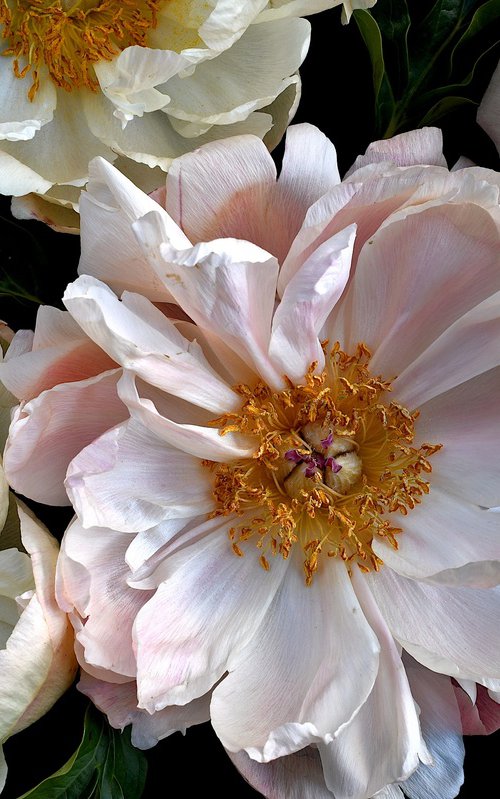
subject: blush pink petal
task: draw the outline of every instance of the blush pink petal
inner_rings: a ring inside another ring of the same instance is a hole
[[[103,432],[127,417],[127,409],[117,396],[116,387],[120,370],[113,370],[85,380],[57,385],[15,409],[4,454],[4,468],[13,489],[24,495],[41,502],[66,506],[69,502],[64,486],[66,471],[71,460],[83,448]]]
[[[385,540],[375,539],[373,543],[374,552],[383,560],[385,565],[402,575],[419,580],[428,580],[452,586],[463,586],[486,588],[500,584],[500,538],[497,520],[492,514],[440,489],[439,484],[431,486],[430,494],[401,521],[395,518],[395,523],[403,526],[403,534],[398,537],[398,550],[391,547]],[[440,462],[435,461],[436,476],[441,474]]]
[[[360,253],[354,277],[344,298],[346,323],[343,345],[350,352],[359,341],[364,341],[374,354],[370,365],[371,371],[392,379],[411,363],[462,315],[500,289],[500,272],[498,268],[499,230],[488,211],[474,205],[456,205],[448,204],[429,208],[382,227]]]
[[[266,572],[251,551],[244,557],[235,556],[228,538],[228,532],[234,521],[223,519],[218,529],[167,559],[164,565],[169,574],[159,586],[154,596],[138,614],[134,632],[137,655],[139,705],[151,713],[172,704],[184,704],[209,691],[227,670],[232,670],[235,659],[248,643],[265,618],[274,595],[283,578],[287,563],[280,558],[273,560],[270,571]],[[158,625],[157,618],[168,618],[168,624]]]
[[[290,380],[297,383],[301,381],[312,363],[316,361],[318,370],[324,367],[324,355],[318,335],[326,319],[343,291],[349,276],[356,230],[353,224],[334,236],[318,248],[308,259],[286,286],[281,301],[274,314],[269,349],[269,354],[277,370],[287,375]]]
[[[147,749],[153,747],[161,740],[177,731],[185,733],[188,727],[209,721],[210,693],[183,706],[171,706],[152,714],[137,707],[137,687],[135,681],[119,685],[98,680],[83,672],[77,688],[84,694],[89,697],[99,710],[106,714],[111,725],[115,728],[122,730],[128,725],[132,725],[131,739],[134,746],[140,749]]]
[[[27,400],[35,397],[43,391],[54,387],[59,383],[72,382],[92,377],[117,365],[103,351],[90,340],[68,313],[49,306],[41,306],[38,311],[35,331],[30,347],[27,340],[27,331],[18,331],[0,367],[0,380],[17,398]]]
[[[135,677],[136,671],[135,657],[132,645],[132,629],[137,613],[153,594],[149,591],[132,590],[127,583],[130,570],[125,560],[125,554],[130,543],[130,535],[102,528],[84,529],[76,518],[65,533],[58,564],[59,604],[72,612],[76,611],[85,622],[76,636],[83,649],[85,663],[126,676]]]
[[[500,154],[500,62],[493,74],[487,89],[480,104],[477,115],[477,122],[488,134],[495,144]]]
[[[500,729],[500,704],[493,699],[489,694],[488,690],[482,686],[477,686],[477,694],[476,701],[473,703],[465,691],[459,685],[453,685],[455,696],[459,708],[462,728],[464,735],[488,735]]]
[[[180,396],[218,413],[233,409],[238,398],[207,363],[200,348],[182,337],[171,322],[145,298],[132,294],[126,294],[121,302],[104,283],[83,275],[67,287],[64,297],[66,306],[88,335],[117,362],[125,368],[132,370],[146,381],[157,387]]]
[[[350,176],[357,170],[367,165],[388,162],[402,167],[416,165],[433,165],[446,167],[446,161],[443,154],[443,143],[441,130],[435,127],[425,127],[420,129],[402,133],[391,138],[374,142],[369,145],[364,155],[358,156],[352,167],[348,170],[346,177]]]
[[[417,712],[399,651],[359,570],[355,569],[353,573],[353,585],[364,615],[378,639],[381,648],[378,674],[371,693],[356,715],[334,740],[326,745],[320,742],[319,747],[326,784],[336,799],[367,799],[388,784],[407,779],[419,764],[419,758],[430,760],[421,735]]]
[[[278,271],[277,260],[254,244],[236,239],[222,239],[196,245],[188,251],[176,251],[164,241],[160,219],[157,214],[151,213],[134,224],[134,229],[146,252],[176,300],[196,324],[220,338],[244,360],[248,360],[267,382],[275,386],[283,386],[282,376],[276,373],[267,355]]]
[[[137,291],[155,302],[168,302],[172,297],[147,261],[133,233],[131,223],[154,209],[163,213],[166,225],[176,246],[187,247],[191,243],[159,207],[157,203],[137,187],[119,171],[102,158],[97,158],[90,162],[90,180],[80,199],[82,252],[79,267],[79,274],[87,274],[104,281],[120,294],[123,290]]]
[[[148,399],[144,399],[139,396],[133,374],[125,373],[118,387],[119,396],[130,411],[131,417],[142,424],[162,441],[176,448],[197,458],[212,460],[218,462],[228,462],[243,458],[249,458],[253,456],[252,440],[241,435],[229,433],[221,437],[217,428],[186,424],[179,424],[159,413],[153,402]]]
[[[424,403],[472,378],[498,366],[500,361],[500,291],[493,294],[454,322],[423,352],[402,372],[394,383],[393,388],[401,402],[410,407],[419,407]]]
[[[421,405],[417,428],[419,437],[425,441],[442,443],[443,447],[437,458],[432,482],[445,490],[470,502],[489,507],[500,505],[500,459],[498,455],[498,443],[500,435],[500,420],[498,412],[498,398],[500,394],[500,368],[497,367],[467,381]]]
[[[332,793],[326,788],[321,761],[317,749],[310,747],[306,747],[293,754],[278,758],[267,763],[260,763],[250,758],[245,751],[233,752],[227,751],[228,755],[238,770],[251,786],[267,799],[324,799],[332,799]]]
[[[375,681],[379,660],[379,643],[362,612],[344,565],[332,559],[325,570],[315,577],[314,590],[306,589],[298,560],[294,558],[265,618],[245,649],[235,653],[229,664],[229,674],[214,690],[211,709],[212,725],[225,748],[231,751],[245,750],[253,759],[264,762],[290,754],[314,742],[330,743],[344,725],[349,723],[369,696]]]
[[[200,461],[167,445],[139,424],[129,421],[110,430],[79,453],[69,466],[66,481],[66,489],[84,527],[105,527],[124,532],[136,532],[150,528],[167,518],[188,518],[211,510],[213,506],[211,476],[209,470],[201,465]]]
[[[380,572],[365,575],[369,586],[394,637],[414,658],[427,668],[460,678],[470,679],[498,691],[500,684],[497,665],[500,660],[500,640],[498,634],[498,620],[500,609],[500,589],[496,587],[486,590],[469,588],[441,586],[405,578],[389,568],[382,568]]]

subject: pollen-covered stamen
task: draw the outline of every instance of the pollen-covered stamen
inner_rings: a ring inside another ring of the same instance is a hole
[[[288,558],[293,548],[301,546],[304,556],[304,570],[308,586],[325,555],[342,559],[350,571],[354,563],[363,571],[378,570],[383,563],[371,548],[374,538],[385,539],[394,549],[398,547],[397,537],[402,531],[387,514],[398,512],[404,516],[429,492],[429,484],[421,475],[432,471],[428,458],[440,449],[440,445],[423,444],[418,447],[413,446],[417,413],[387,399],[390,382],[370,375],[368,368],[370,353],[362,343],[352,356],[343,353],[337,343],[329,353],[325,352],[325,370],[318,375],[316,362],[311,365],[301,384],[276,392],[261,382],[252,388],[245,385],[235,387],[244,400],[241,410],[213,421],[221,435],[233,430],[255,438],[254,458],[234,464],[205,463],[214,471],[215,515],[245,515],[249,522],[231,527],[230,536],[235,554],[243,554],[247,542],[252,538],[261,552],[261,564],[268,569],[272,555]]]
[[[45,67],[54,84],[67,91],[85,87],[95,92],[99,86],[93,66],[100,61],[111,61],[119,52],[132,45],[146,46],[148,32],[157,26],[157,11],[165,0],[68,0],[0,0],[0,22],[3,26],[2,38],[9,43],[1,55],[13,57],[13,71],[17,78],[24,78],[28,73],[33,81],[28,91],[29,100],[33,100],[39,88],[41,71]]]

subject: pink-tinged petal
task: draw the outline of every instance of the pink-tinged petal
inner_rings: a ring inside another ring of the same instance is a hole
[[[447,329],[401,373],[393,385],[393,389],[401,402],[410,407],[419,407],[424,403],[472,378],[498,366],[500,362],[500,290],[463,315]]]
[[[363,156],[358,156],[353,165],[346,174],[346,178],[365,165],[387,162],[401,166],[424,165],[433,165],[446,167],[446,161],[443,154],[443,143],[441,129],[433,127],[425,127],[420,129],[406,132],[395,136],[389,139],[381,140],[371,143]]]
[[[453,685],[456,700],[459,706],[462,729],[464,735],[488,735],[500,729],[500,704],[491,697],[487,689],[482,686],[477,686],[477,695],[475,703],[471,699],[461,687],[457,685]]]
[[[356,233],[355,226],[350,226],[333,237],[318,248],[308,259],[286,286],[281,301],[274,315],[269,349],[269,353],[278,371],[287,375],[289,379],[296,383],[301,381],[312,363],[317,361],[317,367],[320,371],[324,365],[324,355],[318,336],[325,321],[344,289],[350,273],[352,254]]]
[[[135,677],[136,671],[135,657],[132,645],[132,629],[137,613],[152,595],[152,591],[139,591],[128,587],[127,579],[131,572],[125,560],[125,554],[130,543],[130,535],[102,528],[84,529],[76,518],[65,532],[58,564],[58,600],[67,610],[76,611],[84,622],[76,636],[82,647],[85,663],[126,676]]]
[[[418,438],[425,441],[442,443],[443,447],[435,457],[432,483],[469,502],[488,507],[500,504],[500,460],[498,456],[498,442],[500,434],[500,420],[498,412],[498,398],[500,394],[500,367],[487,371],[471,380],[466,381],[420,406],[420,416],[417,423]]]
[[[175,246],[188,247],[191,243],[161,209],[155,201],[138,188],[118,170],[102,158],[92,160],[89,170],[90,177],[86,192],[82,193],[80,207],[82,252],[79,267],[79,274],[87,274],[104,281],[120,294],[123,290],[137,291],[154,301],[169,301],[172,297],[154,270],[149,265],[132,231],[131,223],[153,209],[163,214],[165,225]]]
[[[488,211],[471,204],[444,204],[432,207],[385,226],[363,247],[350,288],[342,301],[347,318],[344,345],[350,352],[359,341],[364,341],[374,354],[370,369],[390,378],[400,373],[442,334],[453,322],[500,289],[500,271],[498,267],[499,230]]]
[[[331,141],[314,125],[305,123],[288,127],[285,150],[281,171],[278,182],[280,201],[295,218],[295,224],[289,226],[298,230],[310,206],[340,182],[336,151]]]
[[[322,764],[317,749],[310,747],[306,747],[293,754],[278,758],[268,763],[260,763],[250,758],[245,751],[235,752],[227,751],[228,755],[238,770],[249,784],[267,799],[324,799],[332,799],[332,794],[327,788],[324,780]]]
[[[500,609],[500,589],[492,588],[487,590],[457,587],[446,587],[413,580],[403,577],[387,567],[382,567],[379,573],[371,573],[366,575],[370,588],[393,635],[412,656],[429,669],[460,678],[470,679],[497,690],[500,685],[500,639],[498,635],[498,621]]]
[[[103,432],[127,417],[127,410],[117,395],[116,386],[121,370],[112,370],[86,380],[58,385],[17,408],[14,413],[4,454],[4,468],[10,484],[14,490],[37,501],[57,505],[70,504],[64,486],[67,466],[75,455]]]
[[[221,437],[217,428],[188,424],[180,424],[160,414],[152,401],[140,397],[136,388],[134,375],[126,371],[120,381],[119,390],[120,397],[129,410],[132,418],[137,420],[162,441],[197,458],[212,460],[218,462],[228,462],[243,458],[251,458],[255,449],[255,444],[245,436],[229,433]]]
[[[212,486],[213,481],[209,469],[202,466],[201,461],[166,444],[137,422],[129,421],[111,429],[78,454],[69,466],[66,481],[67,492],[85,528],[92,527],[106,527],[124,532],[135,532],[148,529],[168,518],[188,518],[213,509]]]
[[[184,734],[189,727],[209,721],[210,694],[205,695],[183,706],[171,706],[152,714],[137,707],[137,687],[135,681],[123,684],[109,683],[98,680],[83,672],[77,689],[90,698],[99,709],[107,715],[110,724],[115,728],[122,730],[131,723],[132,727],[131,738],[133,746],[143,750],[153,747],[160,741],[177,731]]]
[[[444,491],[432,481],[430,493],[403,519],[394,521],[403,528],[403,534],[398,537],[398,550],[391,547],[385,540],[375,539],[373,543],[374,552],[382,559],[387,566],[406,577],[425,579],[445,585],[485,588],[500,584],[500,525],[494,515]],[[442,469],[436,454],[435,470],[437,477]]]
[[[121,302],[104,283],[83,275],[67,287],[64,297],[64,302],[71,313],[88,335],[117,362],[125,368],[131,370],[153,385],[218,413],[232,409],[238,401],[237,397],[206,361],[198,345],[183,338],[169,320],[145,298],[132,294],[126,294]]]
[[[260,566],[258,552],[251,547],[242,558],[235,556],[227,534],[235,520],[221,519],[219,528],[203,539],[173,555],[165,561],[166,579],[159,586],[155,595],[138,614],[135,628],[138,674],[139,705],[151,713],[172,704],[184,704],[205,693],[229,670],[238,654],[248,643],[265,618],[276,591],[281,583],[287,564],[280,556],[272,561],[269,573]]]
[[[60,383],[72,382],[94,376],[115,366],[114,362],[88,338],[68,313],[49,306],[43,306],[38,310],[35,332],[30,347],[28,331],[19,331],[10,346],[4,361],[0,366],[0,380],[17,398],[24,400],[30,399]]]
[[[419,755],[426,759],[426,749],[422,739],[417,713],[404,667],[396,645],[361,573],[355,568],[353,574],[353,585],[364,615],[380,642],[380,660],[378,673],[371,693],[354,718],[330,744],[319,744],[326,784],[336,799],[350,799],[354,797],[369,797],[388,784],[406,779],[419,764]]]
[[[283,383],[281,375],[277,374],[268,357],[269,337],[275,298],[278,264],[275,258],[251,243],[235,239],[221,239],[199,244],[188,250],[178,251],[166,243],[162,229],[162,219],[152,212],[134,224],[134,229],[148,257],[155,267],[175,299],[194,322],[204,329],[219,337],[242,358],[250,363],[269,384],[281,387]]]
[[[251,241],[266,249],[272,240],[272,230],[265,212],[271,206],[276,180],[276,168],[268,150],[260,139],[253,136],[243,135],[207,144],[193,152],[174,160],[167,177],[166,210],[193,243],[220,238],[233,237]]]
[[[195,341],[200,345],[207,360],[214,370],[232,386],[240,383],[253,384],[257,382],[258,375],[249,363],[238,355],[217,335],[190,322],[181,321],[176,324],[177,329],[190,341]]]
[[[463,769],[464,749],[460,716],[451,681],[448,677],[425,669],[415,662],[411,663],[406,662],[406,668],[413,696],[420,710],[420,722],[424,738],[432,758],[432,763],[422,763],[419,767],[402,785],[406,795],[411,799],[428,799],[433,796],[442,799],[454,799],[458,794],[464,778]]]
[[[4,649],[0,650],[0,703],[2,710],[0,721],[0,741],[25,728],[42,716],[71,684],[76,670],[76,663],[73,651],[73,636],[67,617],[57,606],[54,594],[54,580],[58,547],[57,543],[27,509],[18,506],[23,543],[32,559],[36,593],[32,596],[20,617]]]
[[[479,107],[477,115],[477,122],[488,134],[495,144],[500,154],[500,62],[493,74],[490,82]]]
[[[379,643],[363,614],[343,563],[332,561],[316,576],[312,589],[305,586],[299,558],[294,559],[260,626],[245,649],[234,654],[228,666],[229,674],[214,690],[211,709],[212,724],[223,745],[231,751],[245,750],[253,759],[264,762],[293,753],[313,742],[331,742],[352,719],[369,696],[375,682],[379,659]]]

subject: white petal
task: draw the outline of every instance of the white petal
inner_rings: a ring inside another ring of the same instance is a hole
[[[477,122],[488,134],[494,142],[500,154],[500,62],[493,74],[490,82],[479,107],[477,115]]]
[[[332,795],[325,785],[321,761],[317,750],[312,747],[305,747],[294,754],[278,758],[268,763],[260,763],[250,758],[245,751],[227,753],[233,763],[245,779],[257,791],[268,799],[325,799],[332,799]]]
[[[32,139],[40,128],[52,120],[54,110],[56,106],[56,91],[52,82],[43,75],[37,92],[33,100],[28,100],[28,94],[31,84],[30,75],[22,81],[13,74],[13,58],[3,57],[0,60],[0,140],[8,140],[12,141]]]
[[[69,465],[66,482],[68,494],[85,527],[107,527],[125,532],[134,532],[147,529],[168,518],[188,518],[213,509],[212,478],[209,469],[202,466],[201,461],[165,444],[141,425],[131,421],[118,426],[106,433],[81,452]]]
[[[288,564],[279,557],[272,561],[269,573],[259,566],[259,552],[250,546],[244,557],[236,557],[226,534],[236,519],[221,520],[220,527],[198,542],[167,559],[164,564],[170,575],[159,586],[154,596],[138,614],[135,629],[137,656],[139,705],[150,712],[161,709],[170,704],[184,704],[205,693],[222,677],[251,639],[264,619]]]
[[[310,587],[306,587],[299,559],[294,558],[264,620],[246,648],[235,654],[228,666],[229,674],[214,691],[211,710],[212,724],[224,746],[231,751],[245,750],[253,759],[264,762],[292,753],[313,742],[330,742],[355,715],[372,690],[378,667],[379,644],[360,608],[343,563],[329,562]]]

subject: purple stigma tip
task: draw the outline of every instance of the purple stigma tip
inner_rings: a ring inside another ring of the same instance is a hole
[[[305,472],[305,476],[309,478],[313,477],[316,471],[316,466],[314,462],[311,462],[306,468]]]
[[[326,460],[325,464],[326,466],[331,468],[334,473],[338,473],[342,468],[342,465],[337,462],[333,457],[328,457]]]
[[[324,439],[321,440],[321,444],[324,449],[327,449],[333,442],[333,434],[331,431],[328,436]]]
[[[294,449],[295,450],[290,450],[286,452],[285,452],[284,456],[286,460],[296,463],[301,463],[303,460],[303,458],[298,451]]]

